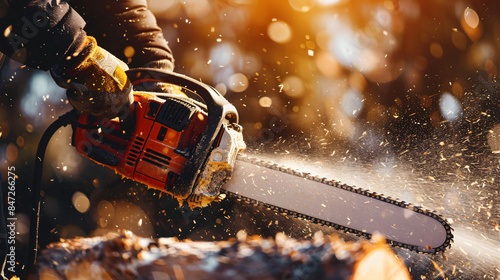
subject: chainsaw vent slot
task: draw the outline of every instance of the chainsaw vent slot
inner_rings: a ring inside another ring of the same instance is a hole
[[[196,106],[182,100],[172,99],[167,99],[163,104],[155,120],[169,128],[171,128],[178,132],[182,130],[197,110]]]
[[[151,154],[156,155],[156,156],[161,158],[168,162],[171,161],[171,157],[165,155],[155,151],[151,149],[146,149],[146,152]]]
[[[132,148],[140,150],[141,148],[141,147],[134,144],[133,143]]]
[[[146,162],[161,168],[166,169],[167,167],[170,163],[171,158],[162,154],[157,152],[150,149],[146,149],[146,153],[144,155],[143,160]]]
[[[135,166],[137,162],[141,151],[144,144],[144,139],[140,137],[136,137],[136,139],[134,140],[131,148],[126,159],[126,164],[130,166]]]

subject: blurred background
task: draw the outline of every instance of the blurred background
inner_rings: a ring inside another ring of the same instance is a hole
[[[364,183],[383,178],[416,188],[427,190],[437,189],[434,198],[446,197],[446,204],[434,203],[424,196],[410,196],[410,201],[424,203],[449,212],[473,208],[480,210],[455,217],[455,223],[461,222],[498,237],[500,212],[497,201],[500,166],[500,112],[498,70],[500,59],[500,7],[496,1],[402,0],[285,0],[275,1],[253,0],[149,0],[149,8],[154,12],[175,57],[176,71],[200,80],[215,87],[238,108],[249,152],[290,163],[298,162],[306,166],[353,166],[347,173],[328,173],[348,182],[358,172],[371,175]],[[124,179],[78,155],[70,144],[71,129],[65,128],[53,137],[45,160],[43,217],[41,222],[42,246],[62,238],[93,235],[120,229],[129,229],[142,236],[176,236],[207,240],[228,238],[240,229],[263,235],[271,235],[278,231],[290,232],[294,222],[243,205],[235,201],[224,201],[201,211],[181,208],[170,198]],[[18,177],[17,186],[18,228],[20,244],[25,241],[28,228],[26,189],[30,186],[35,152],[41,133],[58,116],[70,109],[63,90],[55,85],[49,74],[24,67],[6,59],[0,73],[0,170],[5,184],[7,168],[15,165]],[[231,219],[242,212],[254,212],[250,219]],[[125,56],[132,56],[136,51],[124,46]],[[293,232],[298,237],[308,237],[305,232]],[[403,176],[412,176],[409,182],[401,181]]]

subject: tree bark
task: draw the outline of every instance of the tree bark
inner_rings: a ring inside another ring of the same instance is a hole
[[[274,279],[410,279],[408,272],[403,264],[393,253],[383,239],[376,242],[362,241],[355,243],[345,243],[335,236],[323,237],[322,233],[317,233],[312,241],[299,241],[278,233],[274,239],[264,239],[239,232],[236,238],[227,241],[215,242],[202,242],[180,241],[175,238],[161,238],[156,240],[138,237],[128,232],[122,234],[111,234],[101,237],[66,240],[49,245],[38,258],[36,267],[29,278],[42,280],[77,279],[216,279],[257,279],[261,280]]]

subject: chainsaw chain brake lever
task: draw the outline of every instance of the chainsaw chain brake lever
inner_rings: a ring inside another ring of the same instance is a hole
[[[215,139],[222,128],[223,124],[238,124],[238,117],[237,109],[217,91],[213,87],[181,74],[158,69],[144,68],[136,68],[127,71],[127,74],[133,85],[145,82],[154,82],[172,84],[180,87],[188,92],[192,93],[200,97],[206,106],[208,114],[206,129],[197,145],[193,154],[188,161],[176,181],[171,191],[175,197],[188,197],[192,192],[199,176],[206,162]]]

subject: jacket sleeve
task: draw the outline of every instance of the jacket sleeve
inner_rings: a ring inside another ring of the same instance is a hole
[[[85,31],[83,31],[85,24],[83,18],[70,7],[67,3],[56,0],[37,0],[33,1],[21,0],[0,0],[0,36],[0,51],[10,57],[26,65],[44,70],[48,70],[68,53],[73,49],[80,45],[85,37]]]
[[[173,71],[173,56],[153,14],[147,8],[147,0],[71,0],[71,8],[66,2],[59,0],[0,0],[0,36],[0,51],[14,59],[29,66],[45,70],[49,69],[60,60],[72,53],[81,45],[87,33],[97,39],[98,44],[122,60],[128,63],[130,68],[139,67],[155,67]]]
[[[73,0],[69,3],[80,13],[87,23],[85,29],[88,34],[96,38],[98,44],[128,64],[130,68],[143,67],[153,67],[162,68],[168,70],[173,70],[174,66],[172,53],[167,42],[164,38],[161,28],[157,25],[156,19],[152,12],[147,9],[147,0]]]

